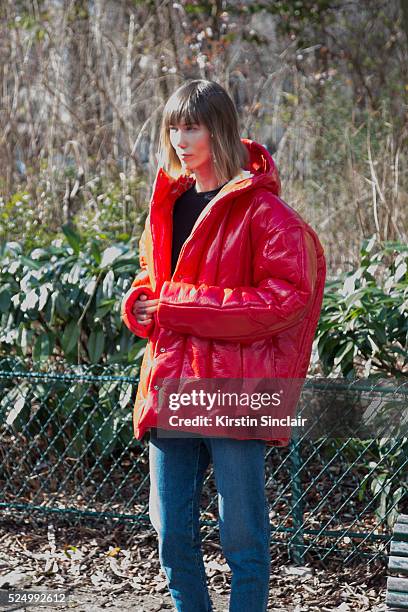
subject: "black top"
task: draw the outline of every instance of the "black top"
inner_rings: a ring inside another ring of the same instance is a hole
[[[173,229],[172,252],[172,262],[171,275],[173,275],[177,262],[179,254],[183,244],[190,234],[195,223],[200,214],[207,204],[221,189],[223,185],[213,190],[204,192],[197,192],[195,183],[190,188],[183,193],[176,201],[173,208]]]

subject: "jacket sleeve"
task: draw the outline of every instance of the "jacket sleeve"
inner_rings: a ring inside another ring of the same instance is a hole
[[[137,320],[132,311],[134,303],[139,297],[143,293],[147,295],[148,299],[153,299],[155,296],[151,284],[147,267],[145,243],[146,237],[146,225],[139,241],[139,261],[141,270],[132,283],[130,288],[123,298],[121,306],[121,317],[126,326],[136,335],[143,338],[149,337],[153,330],[155,323],[155,317],[148,326],[141,325]]]
[[[253,257],[254,282],[252,286],[225,287],[203,284],[192,284],[183,282],[165,281],[161,289],[156,317],[159,325],[181,333],[221,340],[249,343],[275,334],[293,326],[302,319],[312,298],[317,275],[317,255],[314,242],[304,225],[297,225],[276,230],[264,230],[255,234],[253,243],[255,247]]]

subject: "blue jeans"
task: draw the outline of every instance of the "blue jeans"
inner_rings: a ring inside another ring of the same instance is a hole
[[[199,513],[201,491],[207,467],[212,460],[218,496],[219,523],[220,539],[224,555],[232,573],[229,612],[265,612],[267,607],[270,566],[270,528],[268,506],[265,490],[265,441],[197,437],[163,438],[153,427],[150,431],[149,451],[150,477],[149,516],[152,524],[158,535],[159,561],[166,576],[170,593],[177,612],[207,612],[213,610],[208,590],[200,542]]]

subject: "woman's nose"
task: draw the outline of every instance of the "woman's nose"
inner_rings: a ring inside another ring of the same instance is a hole
[[[187,140],[185,134],[180,130],[178,130],[173,136],[172,142],[175,149],[184,149],[186,148],[188,144],[186,141]]]

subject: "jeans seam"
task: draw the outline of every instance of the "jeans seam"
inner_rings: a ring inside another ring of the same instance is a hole
[[[194,504],[197,485],[198,469],[200,454],[200,448],[201,446],[199,442],[198,448],[195,470],[193,481],[193,488],[191,502],[191,540],[194,547],[194,515],[193,517],[194,509]],[[195,556],[200,575],[204,589],[207,593],[207,582],[202,573],[203,568],[200,562],[200,552],[194,548]],[[201,540],[198,538],[198,542]]]
[[[271,567],[270,550],[270,532],[271,530],[269,514],[269,504],[267,496],[265,491],[265,533],[264,537],[266,537],[268,545],[267,551],[268,559],[268,579],[267,594],[266,599],[265,610],[267,610],[268,603],[269,597],[269,579]]]

